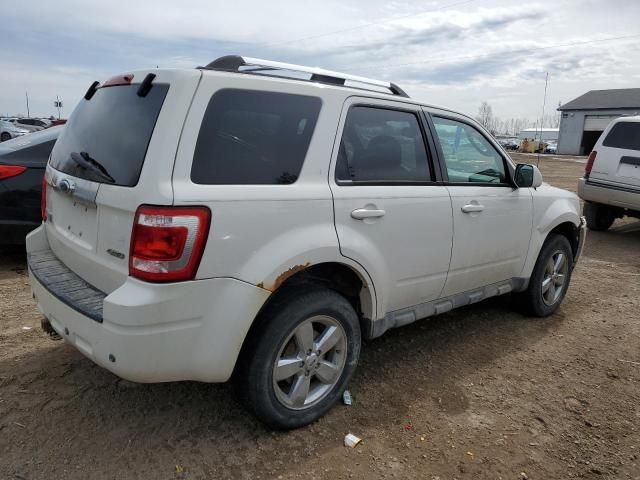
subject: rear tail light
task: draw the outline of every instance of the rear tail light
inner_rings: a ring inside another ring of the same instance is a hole
[[[129,274],[134,277],[151,282],[172,282],[190,280],[195,277],[205,246],[209,230],[211,214],[207,207],[167,207],[139,206],[135,216],[131,241],[129,264]]]
[[[0,180],[4,180],[21,174],[28,169],[23,166],[9,165],[0,165]]]
[[[594,150],[589,154],[585,168],[585,178],[588,178],[590,174],[593,167],[593,165],[597,155],[597,151]]]
[[[41,213],[42,221],[46,223],[47,217],[47,187],[48,185],[46,180],[46,176],[43,176],[42,182],[41,195]]]

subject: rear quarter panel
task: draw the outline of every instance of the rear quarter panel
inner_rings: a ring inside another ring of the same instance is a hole
[[[333,201],[328,182],[329,165],[339,117],[346,93],[330,89],[318,84],[305,84],[285,80],[205,71],[186,121],[177,156],[173,179],[173,186],[176,204],[208,205],[212,213],[211,227],[205,251],[196,278],[232,277],[271,291],[276,290],[286,278],[312,265],[328,262],[338,262],[349,265],[364,279],[368,279],[367,273],[357,264],[340,256],[333,216]],[[210,185],[196,184],[191,181],[191,167],[202,120],[208,104],[213,94],[223,88],[262,90],[316,96],[322,99],[322,106],[303,166],[297,181],[289,185]],[[370,289],[374,306],[373,289]]]

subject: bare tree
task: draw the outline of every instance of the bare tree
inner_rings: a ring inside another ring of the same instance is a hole
[[[554,113],[549,113],[551,114],[545,114],[544,119],[543,117],[542,127],[545,128],[558,128],[560,123],[560,117],[558,114]]]
[[[492,108],[487,101],[483,101],[480,106],[478,110],[478,114],[476,117],[476,119],[482,126],[491,131],[491,129],[494,125],[493,124],[493,115]]]

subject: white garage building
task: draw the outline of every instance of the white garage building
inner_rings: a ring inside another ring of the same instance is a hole
[[[590,153],[600,135],[612,119],[625,115],[640,115],[640,88],[631,88],[628,89],[593,90],[557,108],[562,112],[558,142],[558,154],[585,155]]]
[[[559,128],[528,128],[520,131],[518,137],[520,140],[529,139],[538,139],[546,142],[551,141],[557,141],[559,136]]]

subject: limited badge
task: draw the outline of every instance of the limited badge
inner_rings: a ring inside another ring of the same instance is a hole
[[[119,259],[123,259],[125,258],[125,254],[120,252],[113,249],[107,249],[106,252],[115,257]]]

